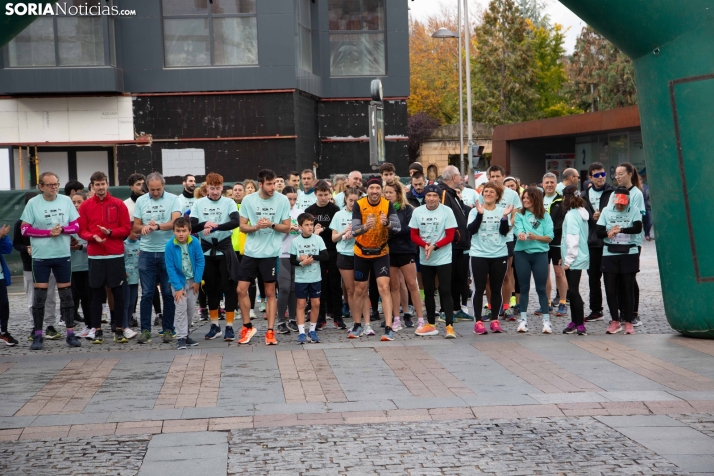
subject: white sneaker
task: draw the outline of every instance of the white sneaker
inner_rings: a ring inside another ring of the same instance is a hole
[[[527,333],[528,331],[527,321],[523,320],[521,320],[517,328],[517,332],[522,333]]]
[[[251,319],[255,319],[257,317],[253,309],[251,309],[250,312],[250,317]]]
[[[375,335],[375,333],[373,329],[372,330],[371,325],[367,325],[364,327],[363,334],[364,335],[371,336]]]
[[[88,336],[91,330],[88,326],[84,326],[86,327],[79,333],[79,337],[84,338]]]
[[[419,318],[417,323],[417,327],[416,330],[420,330],[425,324],[424,318]]]
[[[393,318],[392,330],[396,332],[402,329],[401,320],[399,316],[397,316]]]
[[[467,306],[463,305],[461,307],[461,311],[466,314],[469,314],[469,311]]]
[[[259,306],[259,311],[261,312],[265,312],[266,308],[266,304],[265,302],[261,302]]]
[[[95,337],[95,329],[93,328],[89,330],[89,331],[85,337],[90,340],[93,340]]]
[[[545,321],[544,320],[543,325],[542,333],[547,334],[552,334],[552,329],[550,321]]]
[[[129,328],[126,328],[123,334],[125,338],[130,339],[131,339],[137,336],[139,334],[136,332]]]
[[[409,305],[408,308],[409,308],[409,312],[412,316],[416,314],[415,309],[413,305]]]

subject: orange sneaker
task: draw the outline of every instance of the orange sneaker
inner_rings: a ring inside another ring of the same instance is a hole
[[[266,345],[277,345],[278,343],[276,339],[275,340],[274,331],[269,329],[266,333],[265,337],[265,341]]]
[[[438,331],[435,325],[427,323],[425,325],[420,328],[418,328],[415,332],[416,335],[421,336],[425,336],[438,335]]]
[[[257,330],[255,327],[247,328],[244,326],[241,330],[241,336],[239,340],[238,341],[239,344],[245,344],[249,343],[251,338],[256,334]]]

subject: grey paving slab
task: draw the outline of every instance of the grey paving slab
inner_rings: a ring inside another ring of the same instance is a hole
[[[188,433],[180,433],[155,435],[152,439],[142,463],[139,475],[166,475],[177,476],[202,474],[209,475],[218,475],[225,474],[227,470],[228,444],[228,434],[224,432],[192,432]]]
[[[506,405],[533,405],[539,403],[535,399],[528,395],[522,394],[509,394],[498,391],[486,392],[477,393],[475,396],[461,397],[469,406],[483,406]]]
[[[256,404],[255,407],[255,415],[278,414],[305,413],[322,413],[327,411],[324,403],[310,402],[312,403],[289,403],[291,404],[284,403],[278,404],[274,403]]]
[[[32,424],[27,426],[46,426],[63,425],[86,424],[105,423],[112,413],[106,412],[102,412],[100,413],[86,413],[66,415],[41,415],[36,417]]]
[[[325,404],[328,412],[343,412],[366,411],[391,410],[393,409],[402,408],[396,402],[389,400],[372,400],[374,401],[364,400],[366,401],[352,402],[329,402]],[[405,399],[400,399],[397,401],[401,401]]]
[[[183,410],[181,409],[160,409],[156,410],[148,410],[112,412],[106,422],[125,422],[136,421],[181,419]]]
[[[194,445],[188,440],[185,446],[176,446],[156,448],[150,446],[148,451],[144,459],[144,465],[150,462],[171,461],[202,460],[225,457],[227,452],[227,442],[219,444],[210,444]]]
[[[660,455],[667,454],[692,455],[710,455],[714,454],[714,439],[709,437],[698,431],[688,427],[668,427],[666,431],[662,431],[661,427],[650,427],[635,426],[631,427],[621,427],[616,429],[622,434]]]
[[[640,391],[635,390],[631,391],[598,392],[609,400],[614,402],[631,401],[675,401],[680,399],[670,393],[662,391]]]
[[[216,407],[204,408],[184,408],[182,414],[182,419],[207,418],[216,418],[230,416],[252,416],[254,413],[254,405],[237,405]]]
[[[196,460],[166,461],[152,461],[142,464],[140,471],[138,473],[139,476],[194,476],[198,474],[215,476],[227,474],[227,458],[222,459]]]
[[[238,403],[285,403],[283,388],[274,349],[269,351],[257,352],[248,352],[240,351],[223,353],[222,370],[218,401],[218,407]]]
[[[615,429],[633,427],[683,427],[687,425],[677,420],[664,415],[633,415],[631,416],[596,416],[595,419]]]
[[[571,403],[603,402],[610,401],[605,395],[605,393],[587,392],[573,392],[575,393],[533,394],[528,395],[539,403],[548,404]]]
[[[167,433],[152,436],[149,448],[167,448],[181,446],[189,446],[212,445],[227,443],[227,435],[223,432],[215,432],[208,431],[204,432]]]
[[[21,428],[31,425],[33,421],[38,417],[34,416],[21,416],[15,417],[10,416],[6,417],[0,417],[0,429]]]
[[[690,400],[694,401],[701,400],[714,400],[714,391],[680,391],[670,390],[667,392],[679,398],[685,400]]]
[[[466,407],[470,406],[465,400],[464,398],[456,397],[432,398],[421,398],[411,397],[413,398],[395,399],[393,400],[394,404],[400,409],[436,408]]]
[[[713,380],[714,378],[714,356],[677,344],[676,340],[686,340],[686,337],[665,335],[654,335],[641,339],[637,339],[626,344],[629,347],[679,366]]]

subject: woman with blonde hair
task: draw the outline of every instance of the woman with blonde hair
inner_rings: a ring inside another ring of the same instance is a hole
[[[197,199],[203,198],[207,196],[207,186],[206,182],[203,182],[200,187],[197,187],[194,192],[194,197]]]
[[[254,181],[250,179],[246,179],[243,183],[246,196],[250,194],[254,193],[258,191],[258,187],[255,181]]]

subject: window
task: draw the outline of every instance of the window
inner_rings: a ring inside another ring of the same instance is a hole
[[[208,0],[163,0],[165,61],[166,67],[187,67],[221,65],[254,65],[258,64],[257,43],[257,31],[256,0],[213,0],[211,4]]]
[[[313,72],[312,63],[312,40],[311,17],[311,10],[310,8],[311,0],[298,0],[298,32],[297,65],[306,71]]]
[[[370,76],[386,74],[385,36],[385,0],[329,0],[329,12],[330,70],[331,76]]]
[[[99,16],[50,16],[38,18],[9,43],[7,48],[10,67],[55,67],[102,66],[114,64],[114,31],[112,18]],[[70,0],[65,2],[66,7],[84,5],[102,5],[101,0]]]

